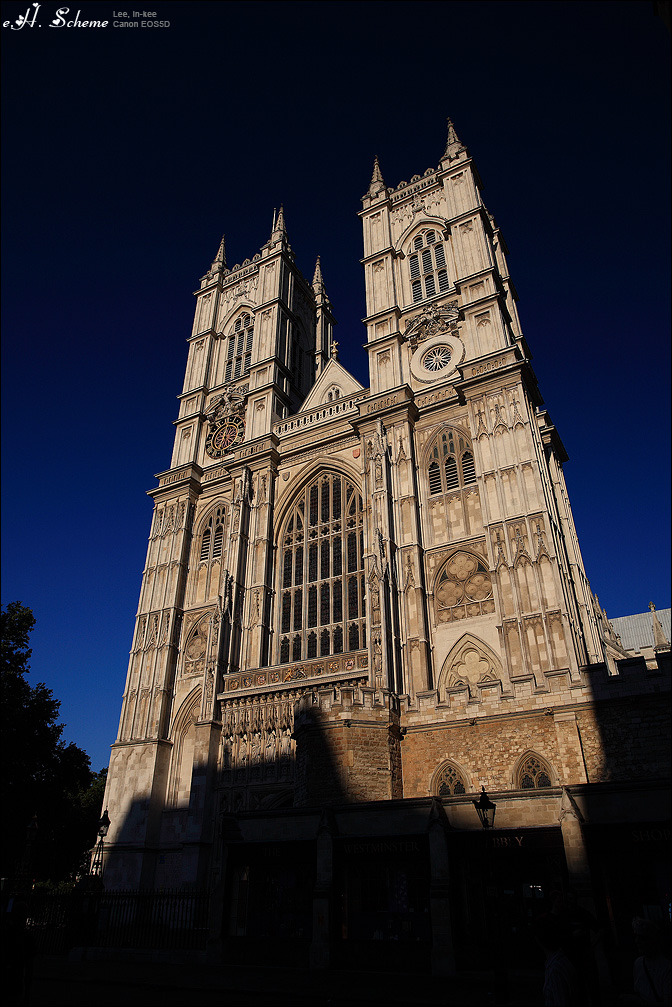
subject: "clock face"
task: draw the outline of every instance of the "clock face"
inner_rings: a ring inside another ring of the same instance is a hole
[[[242,439],[244,432],[244,421],[237,417],[230,417],[210,431],[206,439],[205,449],[212,458],[219,458]]]

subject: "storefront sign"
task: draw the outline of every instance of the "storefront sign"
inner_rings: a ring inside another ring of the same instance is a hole
[[[348,855],[356,856],[374,854],[378,855],[383,854],[397,854],[420,853],[420,847],[417,841],[411,840],[380,840],[378,841],[352,842],[345,843],[344,848],[344,852]]]

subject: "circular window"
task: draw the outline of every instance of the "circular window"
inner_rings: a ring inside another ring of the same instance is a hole
[[[442,370],[450,363],[452,355],[450,348],[446,345],[437,345],[428,350],[423,356],[421,360],[422,365],[429,371],[436,372]]]
[[[410,369],[413,376],[417,381],[428,384],[432,382],[443,381],[450,377],[459,378],[457,367],[465,357],[465,347],[460,338],[446,332],[427,340],[418,347],[411,357],[410,362]]]

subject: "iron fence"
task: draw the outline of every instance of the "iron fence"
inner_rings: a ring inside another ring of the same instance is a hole
[[[208,931],[209,895],[201,891],[125,891],[83,892],[75,891],[64,894],[32,892],[27,901],[27,927],[37,952],[43,954],[63,954],[73,947],[92,947],[159,950],[205,950]]]

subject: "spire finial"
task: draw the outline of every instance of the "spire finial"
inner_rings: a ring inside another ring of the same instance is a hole
[[[445,151],[443,157],[446,158],[452,158],[465,149],[458,137],[453,123],[451,118],[447,118],[447,139]]]
[[[223,234],[222,236],[219,247],[216,255],[211,267],[212,271],[226,268],[225,247],[225,237]]]
[[[312,283],[313,287],[323,287],[324,283],[321,268],[321,262],[319,254],[316,259],[316,263]]]
[[[376,195],[385,188],[385,185],[377,154],[374,158],[373,172],[367,195],[372,196]]]

